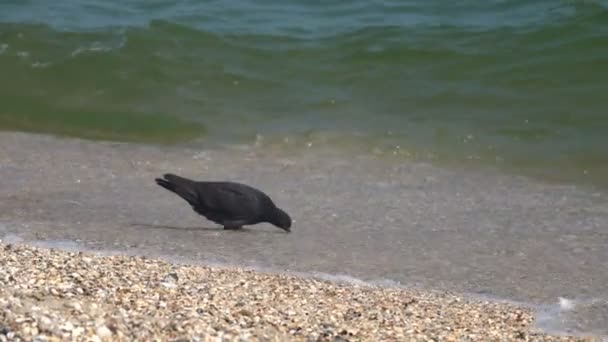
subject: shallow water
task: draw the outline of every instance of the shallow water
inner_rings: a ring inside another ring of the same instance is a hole
[[[421,163],[402,162],[366,154],[346,154],[341,150],[313,147],[288,154],[282,149],[246,145],[210,148],[163,147],[68,140],[18,133],[1,133],[0,141],[0,234],[31,240],[54,241],[72,241],[87,248],[102,250],[120,250],[196,261],[248,265],[284,271],[346,275],[366,281],[384,281],[402,285],[454,290],[472,294],[502,298],[554,308],[560,297],[574,300],[579,306],[544,324],[555,329],[606,333],[608,265],[608,219],[607,194],[593,188],[540,183],[529,179],[467,169],[445,169]],[[291,235],[269,225],[250,226],[242,231],[224,231],[197,215],[180,199],[157,186],[153,179],[167,171],[198,179],[225,179],[241,181],[263,189],[296,220]]]

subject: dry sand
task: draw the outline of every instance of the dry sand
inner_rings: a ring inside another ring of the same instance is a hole
[[[554,337],[534,331],[532,311],[512,305],[472,300],[449,293],[425,292],[336,283],[308,278],[257,272],[237,268],[178,265],[161,260],[130,256],[103,256],[91,253],[73,252],[5,243],[0,245],[0,340],[151,341],[399,341],[423,340],[446,341],[592,341],[592,338]]]

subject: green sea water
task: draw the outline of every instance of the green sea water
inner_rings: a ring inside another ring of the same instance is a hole
[[[608,2],[596,1],[463,1],[452,3],[436,1],[218,1],[68,0],[58,2],[5,0],[0,3],[0,129],[50,133],[88,138],[153,143],[260,143],[266,146],[313,149],[328,146],[342,148],[347,153],[372,153],[390,158],[401,158],[480,167],[493,167],[548,179],[608,185]]]

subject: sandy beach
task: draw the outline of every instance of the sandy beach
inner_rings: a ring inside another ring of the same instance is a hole
[[[57,340],[92,341],[417,341],[593,341],[592,338],[573,338],[550,336],[537,332],[533,327],[533,316],[529,310],[511,305],[469,300],[454,294],[437,292],[425,292],[343,284],[295,276],[256,272],[244,269],[178,265],[151,258],[118,255],[106,256],[84,252],[71,252],[3,242],[0,246],[0,263],[2,271],[0,277],[0,340],[50,341]]]

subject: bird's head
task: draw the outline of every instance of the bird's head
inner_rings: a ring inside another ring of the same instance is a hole
[[[275,207],[270,216],[268,220],[268,222],[288,232],[290,232],[292,221],[290,217],[286,212],[279,208]]]

